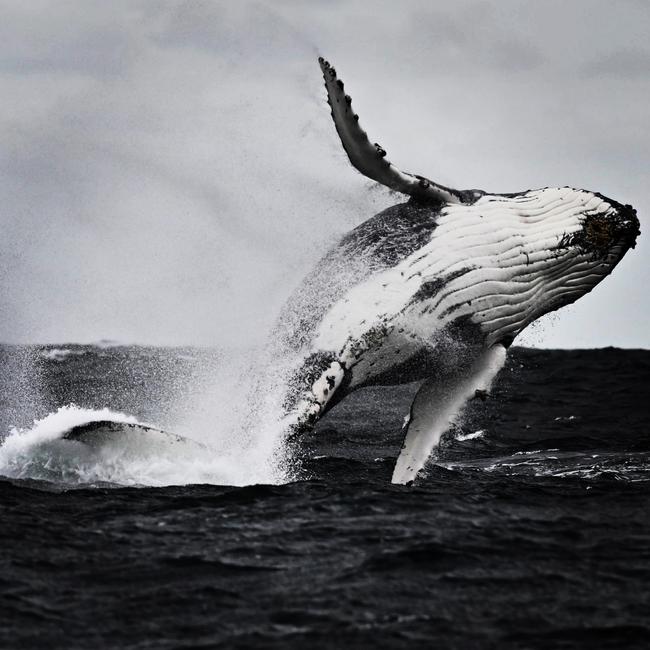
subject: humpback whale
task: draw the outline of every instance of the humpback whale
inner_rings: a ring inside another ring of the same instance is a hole
[[[493,193],[477,189],[461,190],[445,187],[421,175],[402,172],[387,159],[385,149],[369,139],[333,66],[319,57],[334,125],[350,163],[362,174],[408,198],[358,225],[325,255],[290,298],[281,313],[275,331],[277,339],[300,360],[288,376],[284,406],[291,439],[299,436],[345,396],[364,386],[422,381],[406,419],[404,444],[392,474],[393,483],[410,483],[424,466],[441,437],[467,402],[476,396],[484,399],[505,361],[507,349],[519,333],[540,316],[578,300],[605,278],[634,244],[641,231],[635,209],[595,192],[567,187],[553,187],[510,193]]]
[[[271,336],[276,348],[264,382],[281,385],[281,430],[293,441],[352,391],[370,385],[390,385],[422,381],[405,420],[405,438],[391,478],[394,483],[410,483],[423,469],[441,437],[472,399],[485,399],[506,358],[507,350],[519,333],[540,316],[580,299],[606,277],[635,243],[641,230],[635,209],[595,192],[567,187],[548,187],[511,193],[453,189],[416,174],[402,172],[387,159],[385,149],[369,139],[333,66],[319,57],[334,125],[351,165],[366,176],[406,198],[350,230],[316,265],[284,305]],[[66,428],[61,437],[68,444],[81,444],[99,452],[133,442],[138,448],[204,455],[218,452],[195,441],[134,422],[102,419]],[[261,382],[254,394],[263,404],[269,392]],[[269,403],[276,417],[275,393]]]

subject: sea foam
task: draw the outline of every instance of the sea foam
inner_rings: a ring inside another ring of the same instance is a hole
[[[234,446],[221,450],[175,436],[169,436],[159,431],[130,426],[124,428],[124,432],[91,445],[81,441],[67,439],[63,436],[73,428],[89,423],[105,421],[150,427],[155,425],[139,422],[136,417],[107,409],[95,410],[68,405],[35,422],[31,428],[13,429],[0,446],[0,475],[15,479],[32,479],[48,481],[70,487],[81,487],[107,483],[122,486],[158,486],[196,484],[242,485],[261,482],[276,483],[283,478],[270,463],[253,463]]]

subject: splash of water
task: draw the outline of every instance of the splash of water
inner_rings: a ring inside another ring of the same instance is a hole
[[[70,486],[90,486],[100,484],[151,486],[182,485],[196,483],[240,485],[258,482],[277,482],[281,478],[270,464],[264,468],[252,462],[250,456],[243,457],[234,446],[224,449],[211,447],[142,427],[152,426],[138,421],[135,417],[108,409],[94,410],[68,405],[35,422],[31,428],[13,429],[0,447],[0,474],[15,479],[37,479]],[[75,427],[103,421],[134,426],[124,427],[123,433],[91,445],[81,441],[66,439],[65,434]]]
[[[157,486],[199,483],[235,485],[285,482],[295,476],[294,466],[283,445],[284,431],[281,419],[282,369],[276,364],[269,363],[262,349],[220,358],[218,367],[210,367],[202,377],[195,377],[185,390],[179,390],[175,404],[164,403],[159,407],[145,409],[150,413],[159,411],[165,422],[164,428],[171,436],[158,429],[160,422],[145,422],[134,416],[108,408],[92,409],[69,405],[34,421],[33,425],[13,428],[0,446],[0,474],[11,478],[44,480],[67,486],[106,484]],[[65,436],[72,428],[107,420],[116,425],[110,435],[92,436],[83,440],[71,440]]]

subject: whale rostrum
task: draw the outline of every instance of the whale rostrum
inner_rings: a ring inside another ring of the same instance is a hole
[[[506,194],[447,188],[422,176],[403,172],[390,163],[382,146],[371,143],[333,66],[319,58],[335,128],[352,165],[369,178],[409,197],[408,201],[396,205],[372,217],[344,236],[320,261],[286,303],[275,330],[276,339],[298,359],[288,378],[284,406],[292,437],[297,436],[353,390],[364,386],[424,381],[413,402],[408,419],[404,445],[391,480],[402,484],[413,480],[426,463],[438,441],[471,398],[485,395],[505,360],[507,347],[526,326],[546,313],[578,300],[610,273],[629,248],[633,248],[640,229],[635,210],[595,192],[567,187],[549,188]]]

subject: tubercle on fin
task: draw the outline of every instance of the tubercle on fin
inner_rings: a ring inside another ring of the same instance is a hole
[[[377,143],[372,143],[359,123],[359,117],[352,109],[352,97],[344,92],[345,86],[342,80],[337,77],[336,69],[322,56],[317,59],[324,77],[327,94],[327,99],[338,135],[352,165],[365,176],[392,189],[426,202],[441,203],[460,203],[466,201],[466,193],[445,187],[418,176],[400,171],[388,160],[386,150]]]

